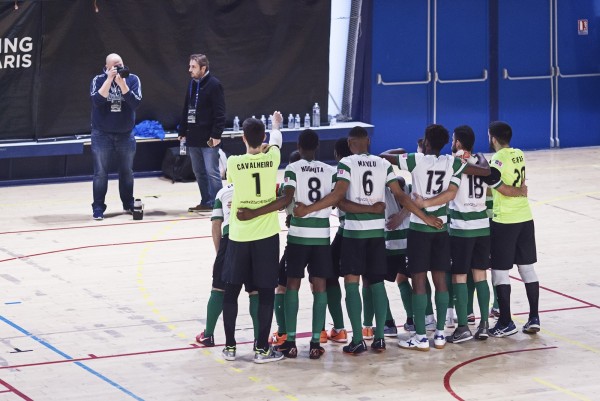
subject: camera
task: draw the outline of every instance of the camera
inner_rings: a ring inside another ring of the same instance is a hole
[[[129,68],[126,66],[116,66],[117,73],[123,78],[125,78],[129,77],[130,73]]]

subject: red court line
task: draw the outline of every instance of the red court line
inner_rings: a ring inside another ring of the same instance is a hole
[[[559,347],[551,346],[553,347],[545,347],[539,348],[525,349],[510,351],[502,352],[480,356],[463,362],[455,366],[448,371],[444,377],[444,381],[443,379],[445,389],[456,399],[460,401],[466,401],[454,392],[450,384],[450,380],[452,376],[457,370],[466,365],[480,360],[497,356],[515,353],[534,351],[543,350],[554,349]]]
[[[549,288],[539,285],[540,288],[545,290],[570,299],[577,301],[586,305],[600,309],[600,306],[593,304],[577,298]],[[523,282],[521,279],[513,276],[509,276],[510,278]]]
[[[0,380],[0,384],[4,385],[5,387],[9,389],[9,392],[11,392],[17,395],[23,399],[24,400],[29,401],[33,401],[33,399],[27,396],[17,389],[5,381],[1,379]]]
[[[538,313],[544,313],[561,311],[574,310],[581,309],[585,309],[593,307],[594,306],[589,306],[585,305],[587,306],[570,307],[553,309],[539,311]],[[527,315],[530,313],[528,312],[523,312],[519,313],[512,314],[516,316],[521,315]]]

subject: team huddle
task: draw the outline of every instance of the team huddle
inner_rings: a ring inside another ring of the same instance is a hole
[[[510,269],[516,264],[525,286],[530,308],[529,318],[522,331],[533,335],[540,330],[538,310],[539,282],[533,266],[536,261],[535,233],[525,182],[525,163],[522,151],[510,147],[512,128],[504,122],[492,122],[489,127],[490,146],[495,151],[489,163],[482,155],[471,155],[476,135],[469,126],[456,127],[451,138],[445,127],[435,124],[427,127],[418,153],[408,153],[403,149],[388,150],[379,156],[369,154],[370,139],[365,128],[355,127],[335,145],[337,169],[315,159],[319,138],[315,131],[306,128],[298,137],[298,151],[285,169],[283,184],[276,183],[280,157],[282,115],[275,111],[268,145],[264,143],[266,127],[257,119],[248,119],[242,124],[247,154],[228,158],[227,185],[218,193],[212,216],[213,238],[217,255],[213,269],[213,287],[207,308],[206,329],[195,338],[204,346],[214,346],[214,327],[222,310],[226,341],[222,354],[225,360],[236,360],[235,326],[238,309],[237,300],[243,284],[250,297],[250,312],[254,326],[254,363],[266,363],[299,356],[296,342],[300,284],[307,270],[313,296],[312,323],[309,357],[317,360],[326,351],[320,344],[328,341],[344,343],[343,353],[357,355],[369,350],[365,340],[371,340],[370,349],[379,353],[386,350],[386,337],[395,337],[398,331],[391,313],[384,281],[397,282],[407,319],[403,327],[409,334],[398,338],[398,347],[428,352],[431,344],[426,331],[433,331],[433,346],[440,349],[449,343],[509,336],[517,332],[510,310]],[[491,293],[486,274],[490,267],[499,310],[497,323],[491,328],[488,322]],[[279,231],[278,211],[284,209],[288,215],[286,222],[289,228],[285,252],[279,261]],[[343,277],[346,309],[352,331],[351,342],[345,329],[339,277]],[[481,318],[474,335],[468,325],[475,324],[472,299],[476,290]],[[330,243],[330,215],[336,211],[340,225],[334,240]],[[411,185],[395,174],[393,166],[410,173]],[[325,332],[325,317],[329,308],[334,328]],[[441,150],[451,139],[453,155],[440,155]],[[273,311],[279,328],[271,335]],[[492,214],[488,209],[490,191],[493,198]],[[434,290],[430,287],[427,272],[431,272]],[[444,327],[455,328],[452,334],[445,334]]]

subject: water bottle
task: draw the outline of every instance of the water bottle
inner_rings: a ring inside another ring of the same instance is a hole
[[[290,129],[294,129],[295,125],[295,119],[293,115],[293,114],[290,113],[288,117],[288,128]]]
[[[144,206],[141,200],[142,199],[136,199],[134,200],[133,211],[133,220],[142,220],[143,218],[143,212]]]
[[[320,108],[317,102],[315,104],[312,109],[313,127],[320,127]]]
[[[273,120],[271,115],[269,115],[268,120],[267,129],[270,130],[272,129],[272,126]]]
[[[295,129],[299,129],[300,127],[301,122],[299,114],[296,114],[295,119],[294,127]]]
[[[182,156],[187,154],[186,143],[186,138],[182,138],[180,141],[180,150],[179,152]]]
[[[267,124],[266,119],[264,114],[262,114],[260,119],[264,126],[266,127]]]
[[[310,121],[311,123],[309,113],[306,113],[304,120],[304,128],[310,128]]]
[[[240,128],[239,123],[239,119],[236,115],[233,121],[233,131],[239,131]]]
[[[330,126],[332,126],[336,124],[337,122],[336,116],[331,116],[330,121]]]

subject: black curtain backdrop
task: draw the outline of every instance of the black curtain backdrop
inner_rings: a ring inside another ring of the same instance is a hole
[[[174,129],[178,124],[189,80],[188,65],[190,53],[204,53],[209,57],[211,73],[221,80],[225,89],[228,127],[236,114],[241,120],[252,115],[270,114],[275,108],[286,114],[310,112],[314,102],[320,103],[323,120],[327,115],[329,55],[330,1],[310,0],[170,0],[150,1],[128,0],[97,0],[99,12],[94,11],[92,0],[19,1],[19,10],[14,10],[14,3],[0,2],[0,36],[5,38],[17,35],[33,37],[33,66],[27,69],[0,70],[0,140],[19,138],[39,139],[89,133],[90,115],[89,86],[94,75],[101,73],[107,53],[117,52],[131,71],[139,76],[142,83],[143,100],[137,114],[137,120],[159,120],[167,130]]]

